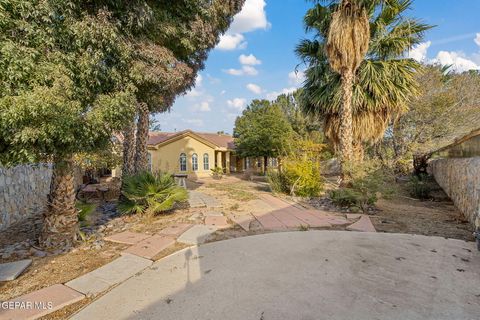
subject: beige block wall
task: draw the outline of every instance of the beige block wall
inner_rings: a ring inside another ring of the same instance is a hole
[[[215,150],[211,147],[197,140],[190,137],[183,137],[183,138],[160,147],[158,150],[149,149],[152,159],[152,171],[161,171],[173,173],[187,173],[190,178],[210,176],[211,171],[209,170],[204,170],[204,165],[203,156],[206,152],[209,156],[209,169],[215,168]],[[180,172],[180,154],[184,152],[187,156],[187,172]],[[198,156],[198,171],[192,171],[192,157],[195,152]]]

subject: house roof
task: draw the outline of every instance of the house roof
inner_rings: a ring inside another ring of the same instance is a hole
[[[219,148],[232,150],[235,149],[234,139],[232,136],[225,134],[209,133],[195,132],[191,130],[186,130],[178,132],[173,133],[167,132],[150,132],[149,135],[148,146],[156,146],[160,144],[176,141],[175,140],[184,136],[191,136],[195,137],[200,140],[203,140]]]

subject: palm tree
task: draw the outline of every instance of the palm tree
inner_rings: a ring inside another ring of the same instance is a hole
[[[367,52],[370,38],[370,27],[366,9],[356,0],[342,0],[335,9],[332,14],[325,45],[325,50],[331,69],[341,75],[342,99],[342,103],[339,110],[340,126],[339,134],[340,148],[340,161],[342,165],[346,162],[352,161],[353,155],[353,140],[352,123],[353,119],[351,106],[352,102],[352,94],[354,75],[361,63],[364,59]]]
[[[303,96],[306,111],[315,113],[321,116],[325,122],[324,130],[327,137],[340,149],[342,161],[353,158],[351,149],[361,158],[363,144],[374,142],[382,138],[389,123],[406,111],[409,98],[417,93],[418,86],[415,77],[416,72],[421,69],[421,65],[412,59],[406,58],[407,51],[422,41],[424,33],[430,26],[412,18],[405,17],[403,13],[411,6],[412,0],[371,0],[345,1],[334,1],[326,5],[317,4],[307,12],[304,20],[307,32],[315,32],[314,40],[302,40],[296,49],[296,53],[307,65]],[[362,31],[362,36],[348,37],[356,29]],[[364,25],[365,13],[369,20],[368,27]],[[345,57],[344,52],[351,52],[352,57]],[[366,54],[364,52],[367,38],[368,42]],[[364,34],[368,29],[370,34]]]

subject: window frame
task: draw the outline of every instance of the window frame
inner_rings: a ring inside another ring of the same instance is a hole
[[[192,156],[192,171],[198,171],[198,156],[195,152]]]
[[[204,153],[203,158],[203,167],[204,171],[206,171],[210,170],[209,159],[209,155],[208,153]]]
[[[180,172],[186,172],[187,170],[187,155],[185,153],[181,153],[179,159],[179,164]],[[184,165],[184,170],[183,168]]]

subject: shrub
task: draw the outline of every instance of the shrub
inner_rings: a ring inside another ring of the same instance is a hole
[[[431,186],[430,185],[429,177],[426,175],[421,175],[419,176],[412,176],[409,181],[408,186],[410,190],[410,195],[415,198],[424,200],[430,198],[430,194],[432,190]]]
[[[393,191],[392,186],[394,182],[394,176],[389,170],[382,166],[380,162],[371,160],[360,163],[345,164],[345,173],[351,177],[351,182],[349,187],[335,190],[330,193],[330,196],[333,202],[341,206],[358,207],[364,212],[378,201],[379,197],[389,197]]]
[[[279,193],[285,193],[289,194],[290,192],[290,187],[285,175],[275,170],[270,170],[268,171],[267,172],[267,182],[269,183],[270,187],[274,192]]]
[[[224,173],[222,168],[220,167],[216,167],[211,169],[211,173],[213,177],[213,178],[217,179],[221,179]]]
[[[121,213],[126,214],[142,214],[153,215],[168,211],[174,208],[175,204],[188,200],[188,194],[186,190],[176,184],[174,179],[170,174],[159,172],[155,173],[147,172],[142,172],[140,174],[124,177],[124,187],[122,191],[124,198],[120,203],[118,208]]]
[[[282,160],[281,171],[271,171],[267,173],[268,181],[273,191],[297,196],[308,197],[318,196],[323,189],[323,183],[321,175],[321,167],[320,163],[322,155],[321,152],[323,145],[318,144],[313,141],[307,140],[295,140],[286,155]]]

